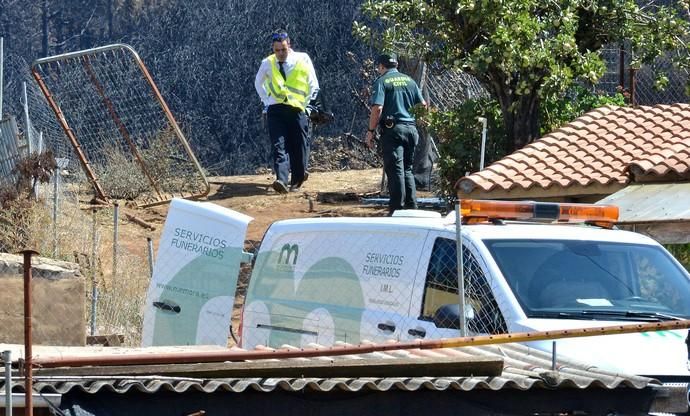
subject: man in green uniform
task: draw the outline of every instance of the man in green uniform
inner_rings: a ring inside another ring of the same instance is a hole
[[[379,56],[377,60],[377,70],[380,76],[374,81],[371,102],[371,111],[366,141],[369,148],[373,148],[374,135],[377,127],[381,127],[381,136],[384,165],[384,170],[388,178],[389,199],[389,216],[397,209],[417,209],[415,181],[413,173],[414,151],[419,138],[414,117],[410,110],[417,105],[427,106],[419,88],[413,79],[397,70],[398,64],[396,54],[387,53]]]

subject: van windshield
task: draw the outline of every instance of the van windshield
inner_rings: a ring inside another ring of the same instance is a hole
[[[488,240],[484,241],[512,290],[528,317],[541,318],[653,321],[690,318],[690,280],[687,273],[673,261],[669,254],[659,247],[645,245],[602,242],[559,240],[512,240]]]

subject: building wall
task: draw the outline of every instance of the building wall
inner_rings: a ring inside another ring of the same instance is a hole
[[[52,345],[85,345],[86,335],[86,318],[84,288],[84,280],[79,271],[79,266],[73,263],[61,262],[34,256],[32,271],[32,330],[33,344]],[[24,344],[24,314],[23,265],[23,256],[0,253],[0,328],[0,343]]]

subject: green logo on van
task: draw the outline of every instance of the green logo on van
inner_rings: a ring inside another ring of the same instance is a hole
[[[296,244],[284,244],[280,252],[278,259],[278,264],[284,264],[289,265],[291,257],[294,253],[294,257],[292,259],[292,265],[296,264],[299,253],[299,246]]]
[[[323,258],[312,265],[297,279],[292,265],[296,262],[299,247],[295,244],[284,244],[280,251],[259,253],[252,277],[253,282],[248,292],[244,303],[249,304],[255,301],[263,302],[268,310],[269,318],[264,323],[273,326],[264,342],[269,346],[292,345],[302,345],[302,331],[313,331],[317,333],[315,343],[331,336],[337,341],[356,343],[360,342],[360,328],[365,302],[362,287],[355,269],[345,259],[334,257]],[[331,318],[324,320],[324,318],[308,317],[317,310]]]

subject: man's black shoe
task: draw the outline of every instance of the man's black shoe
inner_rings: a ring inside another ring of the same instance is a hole
[[[288,193],[288,189],[285,184],[281,181],[279,180],[275,180],[272,185],[273,189],[279,193],[284,194]]]
[[[292,192],[298,192],[300,190],[301,186],[301,184],[297,185],[290,185],[289,191]]]

